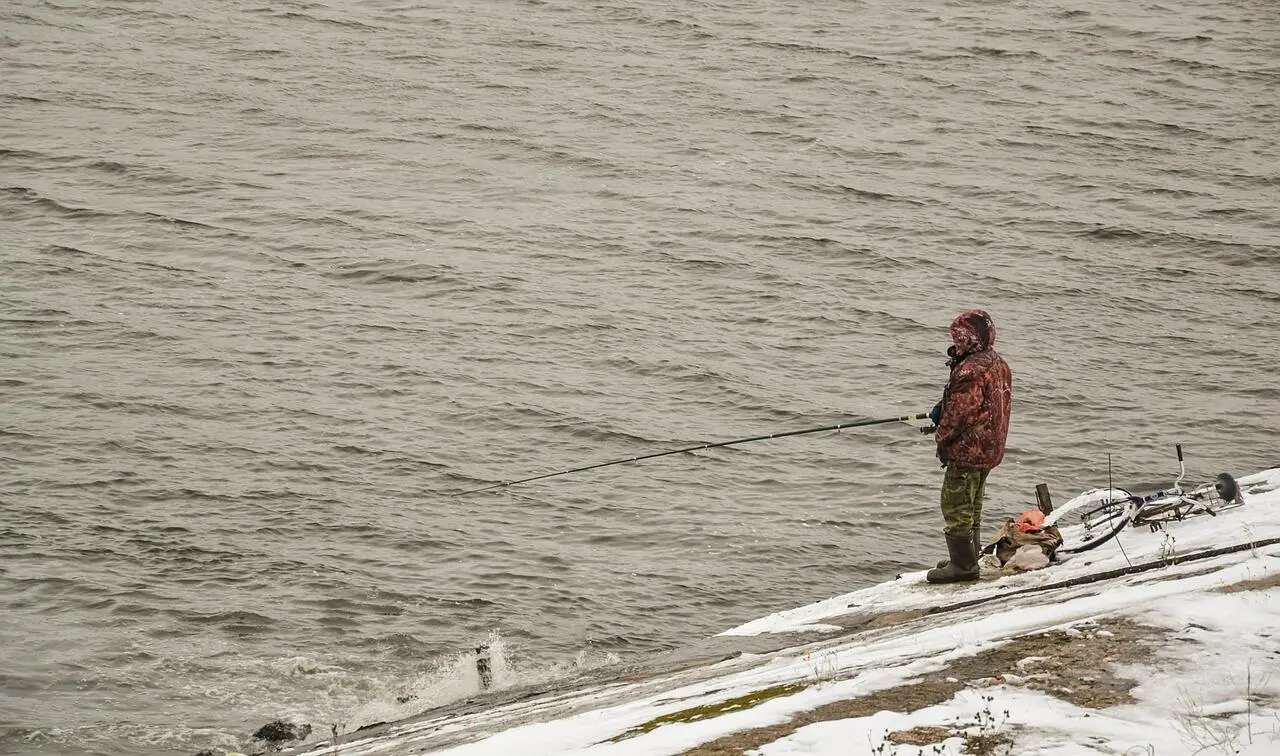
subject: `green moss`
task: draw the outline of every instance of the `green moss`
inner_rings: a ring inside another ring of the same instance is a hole
[[[659,716],[627,731],[611,740],[616,742],[647,733],[663,725],[697,721],[751,708],[767,700],[797,693],[808,687],[806,683],[793,683],[773,686],[719,702],[695,707]]]

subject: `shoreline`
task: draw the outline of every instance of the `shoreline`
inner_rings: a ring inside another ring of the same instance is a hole
[[[867,754],[1041,753],[1213,753],[1269,753],[1280,745],[1280,682],[1264,672],[1280,667],[1280,640],[1270,634],[1280,617],[1280,468],[1242,478],[1248,505],[1228,513],[1178,522],[1162,533],[1129,532],[1113,546],[1077,556],[1050,569],[1012,575],[987,574],[977,583],[929,587],[919,573],[746,623],[661,662],[587,676],[570,686],[495,691],[393,723],[380,724],[294,751],[296,755],[438,753],[480,756],[503,754],[752,754],[849,753],[850,742],[867,743]]]

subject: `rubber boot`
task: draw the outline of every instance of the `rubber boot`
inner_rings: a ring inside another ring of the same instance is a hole
[[[973,536],[974,548],[975,557],[980,560],[982,556],[982,551],[983,545],[981,537],[981,528],[980,523],[975,522],[972,532]],[[950,561],[947,559],[937,561],[936,567],[943,568],[947,566]]]
[[[946,583],[979,580],[980,572],[974,547],[975,541],[972,532],[957,536],[944,534],[950,558],[946,566],[933,569],[927,573],[926,578],[929,583]]]

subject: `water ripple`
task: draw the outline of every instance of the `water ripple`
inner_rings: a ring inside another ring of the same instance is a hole
[[[903,570],[936,541],[937,468],[927,438],[900,426],[810,436],[645,460],[464,498],[457,490],[687,445],[928,409],[945,379],[945,325],[956,312],[978,305],[993,311],[1017,387],[1008,461],[990,479],[991,509],[1019,509],[1039,481],[1062,493],[1097,484],[1109,458],[1118,479],[1163,480],[1174,443],[1186,443],[1193,477],[1273,466],[1280,383],[1266,367],[1280,320],[1279,130],[1271,5],[1200,0],[1123,12],[1095,0],[1059,7],[961,2],[924,10],[878,0],[781,10],[766,4],[568,2],[418,5],[290,0],[280,3],[101,2],[80,9],[19,0],[0,9],[8,113],[0,128],[0,267],[0,617],[0,749],[70,753],[244,750],[244,734],[283,713],[313,723],[408,714],[475,693],[470,654],[482,642],[503,650],[513,685],[663,652],[763,613],[845,591]]]

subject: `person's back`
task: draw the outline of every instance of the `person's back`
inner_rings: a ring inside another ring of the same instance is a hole
[[[989,315],[980,309],[961,314],[950,326],[953,347],[949,350],[951,373],[942,401],[935,410],[937,455],[946,468],[941,497],[950,560],[928,574],[929,582],[948,582],[977,579],[977,552],[980,547],[980,529],[982,500],[987,474],[1003,461],[1011,412],[1012,377],[1010,368],[994,349],[995,329]]]

